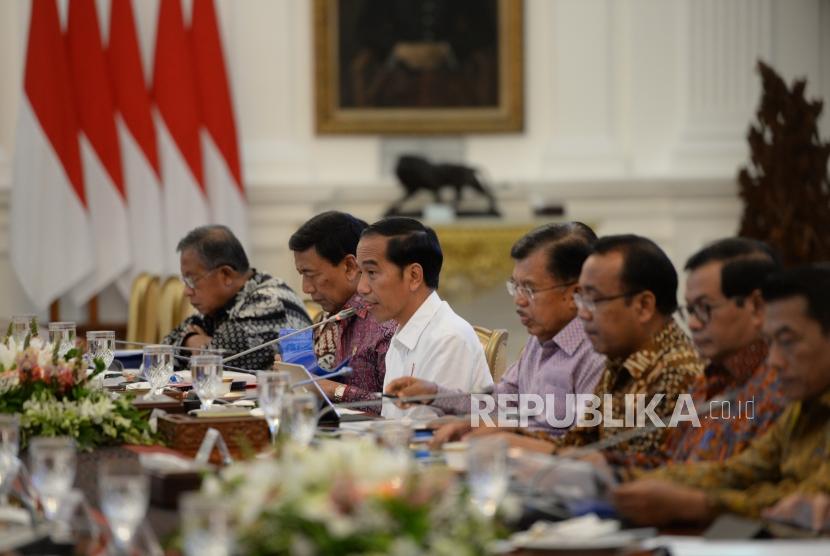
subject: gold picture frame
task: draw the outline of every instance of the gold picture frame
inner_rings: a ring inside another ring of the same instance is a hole
[[[314,0],[314,20],[316,129],[319,134],[447,134],[521,132],[524,125],[523,47],[523,0],[438,0],[396,3],[392,0]],[[410,17],[391,13],[397,9],[405,12],[433,10]],[[423,21],[432,22],[427,30],[412,28],[426,25]]]

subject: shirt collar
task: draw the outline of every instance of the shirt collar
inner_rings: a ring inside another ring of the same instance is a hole
[[[637,351],[624,358],[619,358],[609,363],[613,367],[621,367],[627,370],[633,379],[638,380],[654,368],[658,360],[668,352],[686,341],[686,336],[673,319],[652,338],[647,347]]]
[[[540,342],[540,346],[544,349],[550,349],[555,348],[560,349],[570,357],[574,355],[586,338],[583,326],[581,320],[576,316],[552,338],[544,342]]]
[[[717,363],[712,363],[706,367],[705,372],[707,378],[712,378],[725,373],[728,382],[734,384],[743,384],[753,376],[755,372],[765,361],[768,353],[768,345],[761,339],[759,339],[748,345],[726,358],[723,362]]]
[[[420,337],[442,304],[442,300],[434,290],[421,305],[403,327],[399,326],[394,335],[394,339],[404,345],[407,349],[412,350],[416,347]]]
[[[351,309],[355,309],[355,316],[361,319],[366,319],[369,315],[368,307],[364,299],[356,291],[344,305],[341,310]]]

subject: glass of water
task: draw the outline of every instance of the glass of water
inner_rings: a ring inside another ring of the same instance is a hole
[[[55,349],[56,344],[58,346],[57,351],[59,357],[63,357],[67,352],[75,346],[76,332],[76,326],[74,322],[52,322],[48,323],[49,341],[50,349]]]
[[[69,437],[36,437],[30,442],[29,451],[32,483],[40,499],[45,517],[51,521],[57,514],[63,499],[71,489],[74,481],[76,469],[76,450],[74,440]]]
[[[120,460],[115,460],[102,463],[99,473],[99,493],[101,508],[107,520],[111,531],[114,544],[120,553],[125,554],[129,553],[135,533],[145,517],[149,503],[149,481],[135,462]]]
[[[99,359],[103,362],[105,370],[109,368],[114,358],[115,342],[115,331],[88,331],[86,335],[87,345],[87,351],[90,366],[93,366],[93,359]]]
[[[0,506],[6,505],[6,493],[14,480],[19,469],[20,463],[18,459],[19,443],[19,415],[5,415],[0,415]]]
[[[508,485],[507,443],[503,439],[486,436],[479,438],[474,438],[469,442],[468,453],[468,470],[467,479],[473,503],[485,517],[493,517],[507,491]]]
[[[149,345],[144,348],[143,353],[143,369],[144,375],[150,385],[150,395],[157,396],[161,394],[164,388],[168,383],[174,371],[174,351],[172,346],[166,345]]]
[[[33,320],[36,324],[37,320],[36,315],[30,314],[24,314],[22,315],[16,315],[12,317],[12,336],[18,346],[22,346],[25,341],[26,336],[31,333],[31,327]]]
[[[229,525],[229,519],[226,502],[219,498],[209,496],[200,492],[192,492],[182,495],[179,504],[183,535],[183,548],[185,556],[228,556],[231,552],[232,538]]]
[[[270,431],[272,444],[276,443],[277,435],[279,431],[280,422],[286,396],[290,382],[290,374],[285,371],[259,371],[257,374],[257,389],[259,406],[263,412]]]
[[[289,417],[288,426],[291,439],[296,444],[304,448],[310,444],[314,437],[317,425],[318,399],[316,396],[310,393],[294,393],[287,397],[288,403]]]
[[[209,410],[212,406],[214,400],[222,395],[223,391],[223,365],[221,356],[214,354],[206,354],[204,355],[195,355],[190,358],[190,365],[193,388],[201,401],[201,410]]]

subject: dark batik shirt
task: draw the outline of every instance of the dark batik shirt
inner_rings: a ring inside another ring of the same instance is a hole
[[[787,404],[781,392],[778,376],[765,362],[768,351],[766,342],[759,340],[735,353],[720,363],[709,363],[702,376],[693,383],[691,394],[695,405],[704,407],[704,413],[699,416],[701,426],[697,427],[691,423],[683,422],[676,428],[670,430],[661,449],[652,453],[615,453],[608,458],[612,463],[626,467],[644,469],[656,467],[667,461],[679,463],[690,461],[722,461],[742,451],[756,438],[765,432],[772,424]],[[635,475],[637,469],[630,469]]]
[[[624,423],[626,415],[626,395],[643,395],[647,401],[660,394],[664,395],[654,413],[666,423],[674,412],[676,402],[681,394],[688,394],[693,383],[703,372],[704,364],[696,352],[690,340],[675,322],[671,321],[654,336],[647,347],[624,358],[611,359],[607,361],[605,370],[595,392],[601,402],[598,411],[604,416],[607,412],[617,421]],[[575,425],[566,435],[551,439],[553,450],[565,447],[581,447],[615,436],[630,429],[625,427],[607,426],[604,419],[598,426]],[[661,428],[617,445],[613,450],[629,453],[653,453],[661,447],[668,428]],[[605,395],[610,396],[613,406],[607,411],[605,407]],[[525,433],[540,437],[542,433]]]
[[[195,314],[187,318],[161,342],[167,344],[181,346],[186,335],[188,326],[194,324],[202,328],[212,339],[207,347],[225,350],[224,357],[235,354],[278,337],[280,328],[300,328],[311,324],[303,303],[293,290],[282,280],[253,270],[253,274],[236,295],[222,308],[212,315]],[[272,368],[276,347],[272,345],[230,362],[230,366],[248,370],[264,370]],[[177,358],[176,364],[177,368],[187,367],[188,361]]]

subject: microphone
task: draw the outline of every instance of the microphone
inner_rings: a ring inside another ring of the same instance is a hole
[[[290,389],[294,389],[303,386],[318,382],[324,380],[349,374],[353,373],[353,368],[347,366],[338,371],[322,376],[317,376],[317,377],[304,380],[295,383],[290,386]]]
[[[214,353],[219,354],[226,352],[228,350],[216,348],[194,348],[182,346],[170,346],[175,350],[194,352],[204,352],[210,354]],[[114,340],[114,344],[127,345],[131,345],[143,347],[154,345],[170,345],[168,344],[155,344],[143,342],[119,340]]]
[[[349,308],[339,312],[331,317],[324,319],[319,322],[296,330],[290,333],[268,341],[233,355],[224,358],[223,363],[229,362],[264,348],[278,343],[289,337],[320,327],[331,322],[338,322],[356,315],[356,308]]]

